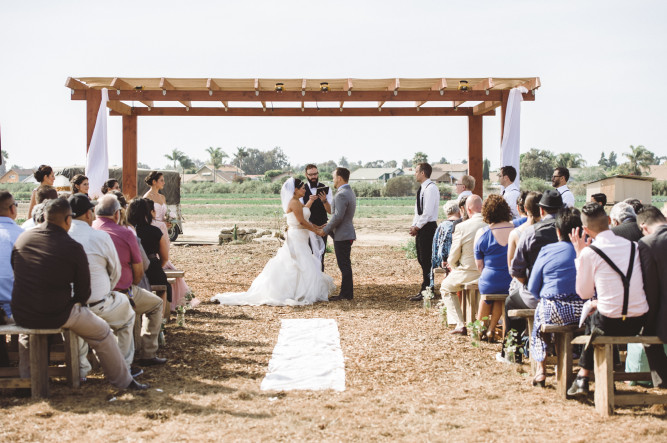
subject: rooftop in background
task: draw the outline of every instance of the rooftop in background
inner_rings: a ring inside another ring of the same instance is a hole
[[[173,78],[78,77],[69,77],[65,85],[72,90],[72,100],[86,100],[86,90],[110,89],[108,107],[112,110],[111,115],[129,115],[252,116],[399,116],[418,115],[451,116],[494,115],[509,90],[520,85],[530,91],[524,95],[524,100],[532,101],[541,81],[537,77],[501,78],[438,78],[338,79],[275,79]],[[193,106],[193,102],[218,102],[213,106]],[[233,102],[253,103],[253,107],[241,107]],[[156,106],[156,102],[174,102],[167,106]],[[447,107],[442,107],[442,101],[453,102]]]

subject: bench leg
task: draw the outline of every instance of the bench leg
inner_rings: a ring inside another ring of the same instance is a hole
[[[612,345],[599,345],[594,347],[595,388],[594,395],[595,403],[595,407],[598,413],[603,416],[609,416],[613,414],[614,400],[613,356]]]
[[[567,391],[574,379],[572,368],[573,364],[572,355],[572,346],[571,342],[573,337],[573,332],[557,333],[556,335],[557,367],[556,366],[557,389],[559,397],[566,399],[567,397]]]
[[[30,346],[30,363],[31,385],[31,394],[32,398],[47,398],[49,393],[48,364],[48,336],[43,334],[33,334],[29,336]]]
[[[505,340],[506,334],[508,332],[507,327],[507,319],[505,307],[505,300],[501,300],[503,301],[495,301],[501,304],[502,314],[502,340]]]
[[[527,324],[527,333],[529,338],[529,342],[531,340],[533,327],[534,317],[528,317],[530,318],[526,318]],[[537,372],[537,363],[532,357],[530,358],[531,374],[533,376],[535,376]]]
[[[80,388],[80,377],[79,354],[78,338],[75,333],[70,330],[65,330],[65,360],[67,371],[67,378],[69,386],[73,388]]]

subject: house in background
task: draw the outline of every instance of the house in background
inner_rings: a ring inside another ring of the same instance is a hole
[[[385,183],[390,179],[405,174],[401,168],[359,168],[351,173],[349,181],[351,183],[358,183],[362,182],[371,183],[379,183],[377,182]]]
[[[197,170],[195,174],[184,174],[183,179],[183,183],[207,182],[226,183],[231,183],[237,177],[241,177],[245,176],[242,170],[235,166],[224,165],[215,170],[215,181],[214,178],[214,170],[212,165],[205,165]]]
[[[33,176],[35,170],[29,169],[22,169],[14,168],[7,171],[0,179],[0,183],[20,183],[29,178]]]
[[[468,164],[448,164],[436,163],[432,165],[433,171],[431,178],[434,181],[440,183],[446,183],[453,184],[459,181],[464,175],[468,174]]]
[[[653,177],[657,180],[662,181],[667,181],[667,163],[664,163],[660,165],[652,165],[648,168],[650,168],[649,176]]]

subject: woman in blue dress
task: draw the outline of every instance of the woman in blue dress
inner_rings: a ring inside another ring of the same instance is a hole
[[[507,254],[509,235],[514,228],[510,208],[501,195],[491,194],[485,201],[482,208],[482,214],[483,220],[490,225],[479,230],[476,236],[474,250],[477,267],[481,273],[478,284],[480,294],[509,294],[509,286],[511,281],[507,261]],[[498,302],[489,302],[481,300],[479,305],[478,320],[490,316],[486,336],[489,341],[495,341],[495,328],[502,314],[502,304]]]
[[[559,325],[565,325],[577,323],[580,318],[584,301],[576,293],[576,272],[575,263],[576,253],[569,237],[574,228],[582,228],[582,222],[580,216],[580,211],[574,208],[567,208],[559,211],[556,221],[556,225],[559,242],[546,245],[541,249],[531,272],[527,288],[539,301],[535,311],[534,324],[531,340],[531,358],[538,362],[538,368],[531,384],[545,387],[546,367],[545,359],[547,346],[540,332],[542,324]]]

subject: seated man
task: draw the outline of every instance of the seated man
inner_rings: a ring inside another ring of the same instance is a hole
[[[130,367],[134,357],[134,348],[133,333],[135,318],[135,313],[127,297],[123,294],[112,291],[120,277],[121,267],[115,247],[109,235],[102,231],[96,230],[91,227],[92,223],[95,218],[93,211],[94,205],[85,194],[74,194],[68,198],[73,214],[73,218],[69,233],[72,238],[82,245],[87,256],[90,271],[91,285],[91,294],[85,306],[109,324],[118,339],[118,344],[127,366],[133,377],[139,376],[142,370],[134,370]],[[80,372],[81,378],[85,377],[91,368],[87,358],[88,347],[84,340],[80,340],[79,346]]]
[[[137,383],[132,377],[108,324],[82,305],[86,304],[90,295],[90,275],[86,254],[82,246],[71,238],[67,233],[71,225],[71,208],[65,197],[48,201],[45,209],[46,223],[22,234],[15,243],[11,259],[15,277],[11,306],[17,324],[26,328],[45,329],[68,328],[86,341],[96,352],[104,372],[111,384],[119,388],[146,389],[147,385]],[[23,378],[29,377],[29,355],[26,335],[20,338],[20,373]]]
[[[596,202],[602,206],[606,206],[607,202],[607,198],[606,194],[602,193],[595,193],[597,194],[592,194],[591,197],[590,202]]]
[[[137,364],[147,366],[167,363],[166,359],[157,357],[158,343],[159,334],[162,323],[163,302],[161,298],[150,292],[137,286],[144,273],[143,262],[135,234],[127,228],[119,225],[121,206],[116,197],[108,193],[100,198],[96,207],[97,218],[93,223],[93,228],[103,231],[110,235],[116,249],[120,261],[121,275],[114,289],[127,295],[133,303],[137,321],[134,330],[134,338],[135,350],[138,357]],[[141,320],[146,315],[146,323],[142,329]]]
[[[610,211],[609,216],[612,228],[611,229],[614,234],[631,241],[639,241],[643,236],[643,234],[638,226],[636,222],[636,214],[634,209],[630,204],[623,202],[619,202],[614,205]]]
[[[7,191],[0,191],[0,308],[4,310],[8,317],[12,318],[12,313],[10,304],[12,291],[14,282],[14,273],[10,263],[11,253],[14,244],[19,236],[24,230],[15,223],[18,212],[16,203],[11,193]],[[0,339],[0,347],[4,344]]]
[[[645,323],[648,306],[645,293],[639,254],[635,243],[614,234],[608,227],[608,217],[603,207],[596,203],[587,203],[582,210],[583,231],[589,238],[580,235],[580,228],[575,229],[570,236],[577,255],[575,265],[577,269],[576,284],[577,294],[584,300],[593,298],[597,294],[597,299],[592,302],[596,309],[591,318],[587,327],[587,333],[599,333],[609,336],[633,336],[638,334]],[[581,369],[568,391],[569,396],[588,394],[589,388],[589,375],[593,367],[593,346],[587,346],[582,353],[579,363]]]
[[[646,205],[637,213],[637,223],[646,235],[640,240],[638,246],[640,255],[644,285],[649,309],[643,335],[657,336],[667,344],[667,254],[667,220],[657,207]],[[667,388],[667,356],[663,345],[644,345],[651,372],[654,387]]]
[[[457,325],[451,334],[467,335],[467,329],[465,325],[461,308],[456,292],[463,290],[465,284],[475,282],[481,276],[474,258],[474,241],[477,231],[486,225],[482,218],[482,201],[480,197],[474,194],[467,197],[466,202],[466,210],[470,218],[459,224],[453,234],[451,247],[447,262],[448,269],[451,271],[443,281],[441,287],[442,298],[447,308],[448,323]]]

